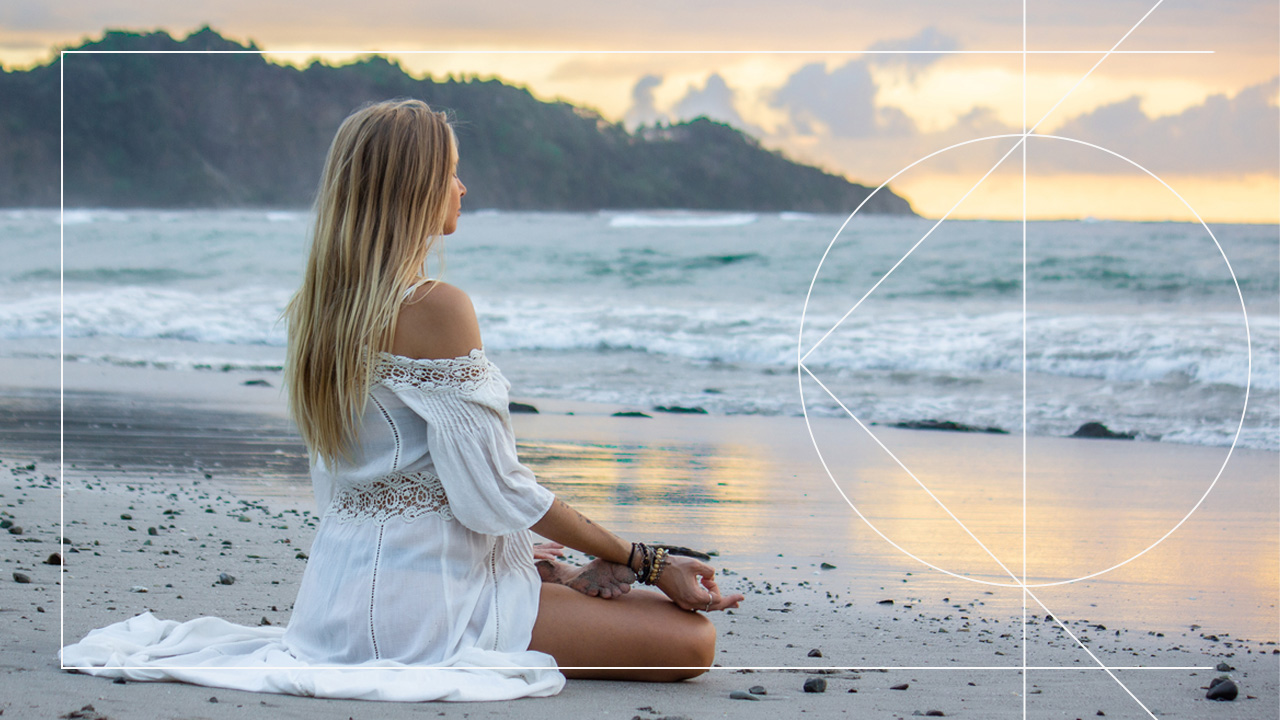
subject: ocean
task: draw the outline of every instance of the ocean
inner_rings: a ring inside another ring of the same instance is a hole
[[[521,213],[483,211],[465,214],[429,272],[468,290],[477,309],[487,351],[513,383],[513,396],[602,402],[651,413],[658,406],[698,407],[712,414],[855,416],[869,425],[939,420],[1012,432],[1060,437],[1091,421],[1148,441],[1280,451],[1280,248],[1275,225],[1209,225],[1094,221],[1030,222],[1025,231],[1019,222],[947,221],[913,249],[935,223],[918,218],[764,213],[641,212]],[[59,255],[59,213],[51,210],[0,210],[0,356],[57,358],[61,331],[68,360],[196,373],[236,369],[277,372],[284,357],[285,328],[279,316],[298,280],[309,237],[307,212],[244,210],[75,210],[65,212]]]

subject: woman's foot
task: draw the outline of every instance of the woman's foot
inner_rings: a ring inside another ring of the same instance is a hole
[[[623,565],[602,560],[597,558],[581,568],[550,560],[539,560],[536,564],[543,582],[561,584],[589,596],[609,599],[629,592],[630,586],[636,579],[635,573],[629,568]]]

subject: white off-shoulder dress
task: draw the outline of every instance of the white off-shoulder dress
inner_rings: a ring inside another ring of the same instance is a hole
[[[331,468],[318,463],[311,475],[322,517],[288,627],[246,627],[211,616],[181,623],[156,619],[149,613],[95,631],[61,651],[62,664],[91,674],[135,680],[171,680],[224,688],[336,698],[407,701],[475,701],[553,695],[565,684],[551,655],[527,650],[539,603],[540,579],[533,562],[530,527],[547,512],[554,498],[518,460],[508,412],[508,383],[480,349],[467,356],[445,360],[422,360],[381,353],[352,462]]]

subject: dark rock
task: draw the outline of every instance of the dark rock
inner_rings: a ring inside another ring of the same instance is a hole
[[[118,677],[113,680],[113,684],[117,684],[122,685],[127,684],[127,680],[123,677]]]
[[[612,414],[612,417],[626,417],[647,418],[651,418],[652,416],[636,411],[620,411]]]
[[[153,527],[148,527],[147,533],[151,536],[158,536],[158,531],[156,527],[152,526]]]
[[[748,689],[748,693],[755,695],[768,695],[766,688],[760,685],[755,685]]]
[[[1211,700],[1226,701],[1233,701],[1238,695],[1238,686],[1230,679],[1218,679],[1220,682],[1212,683],[1206,694],[1206,698]]]
[[[943,711],[934,709],[936,710],[929,710],[925,712],[925,716],[938,717],[945,717],[945,713]]]
[[[120,519],[128,521],[133,519],[132,515],[127,513],[123,513],[120,515]]]
[[[62,559],[59,553],[56,552],[49,555],[47,559],[44,562],[44,564],[49,565],[58,566],[62,565]]]
[[[820,649],[814,648],[809,651],[807,655],[809,657],[816,657],[820,658],[824,656],[823,655]]]
[[[310,558],[306,553],[302,551],[298,551],[294,558],[306,560]]]
[[[660,412],[678,414],[708,414],[704,408],[695,406],[691,407],[677,406],[655,406],[653,410]]]
[[[31,581],[30,577],[24,573],[15,571],[13,574],[13,578],[16,583],[21,584],[29,584]]]
[[[917,430],[932,430],[958,432],[977,432],[995,434],[1008,434],[1008,431],[997,427],[978,427],[952,421],[942,421],[931,419],[926,420],[908,421],[890,424],[893,427]]]
[[[891,690],[906,690],[910,687],[908,683],[900,683],[902,684],[895,685],[890,687]]]
[[[803,687],[803,691],[807,693],[825,693],[827,686],[826,678],[821,677],[812,677],[805,680]]]
[[[1220,672],[1229,672],[1235,669],[1226,662],[1220,662],[1215,669]]]
[[[208,700],[209,703],[217,703],[219,702],[216,696],[211,696]]]
[[[1124,439],[1129,440],[1134,439],[1136,433],[1118,433],[1111,430],[1101,423],[1097,422],[1089,422],[1084,424],[1073,433],[1070,437],[1089,438],[1118,439]]]
[[[252,379],[241,383],[246,386],[272,387],[271,383],[266,380],[262,379]]]
[[[14,524],[12,520],[7,519],[3,520],[0,520],[0,529],[7,529]]]
[[[17,525],[14,525],[8,528],[8,532],[13,535],[22,535],[24,531],[22,527]]]
[[[884,600],[878,601],[877,605],[878,604],[885,605],[892,605],[894,604],[894,600],[890,599],[886,599]]]
[[[735,690],[729,693],[730,699],[745,700],[758,701],[761,699],[752,693]]]
[[[233,585],[235,582],[235,577],[229,574],[224,572],[219,574],[218,581],[219,583],[225,585]]]
[[[509,402],[509,412],[515,414],[539,414],[539,412],[535,406],[529,404],[511,401],[513,402]]]
[[[822,562],[819,567],[824,570],[835,569],[838,567],[827,562]]]
[[[259,622],[259,626],[271,626],[272,624],[267,617],[263,616]]]

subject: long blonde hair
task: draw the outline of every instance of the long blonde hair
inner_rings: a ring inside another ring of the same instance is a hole
[[[313,241],[302,284],[285,309],[288,326],[288,350],[285,372],[290,412],[313,458],[332,464],[351,457],[356,432],[363,415],[377,352],[389,350],[404,293],[422,270],[431,247],[444,230],[457,158],[456,140],[446,115],[417,100],[403,99],[371,104],[356,111],[343,122],[331,144],[317,195]]]

